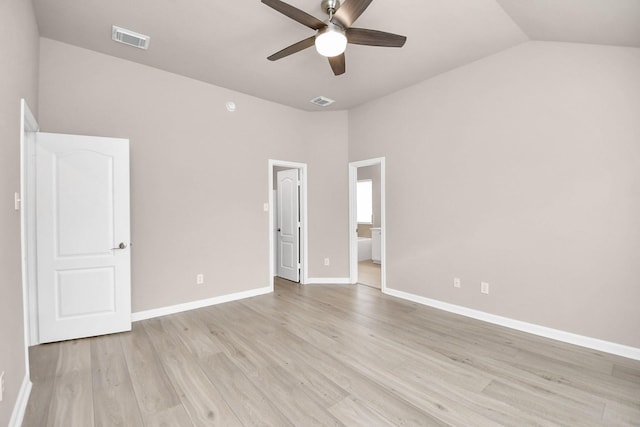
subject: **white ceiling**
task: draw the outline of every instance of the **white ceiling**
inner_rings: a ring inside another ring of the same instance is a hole
[[[320,94],[336,100],[328,109],[347,109],[531,39],[618,45],[640,47],[640,0],[375,0],[353,26],[380,30],[408,36],[407,44],[401,49],[349,45],[346,52],[346,75],[334,76],[326,59],[318,55],[313,47],[275,62],[267,61],[265,57],[293,43],[313,35],[313,31],[255,0],[33,0],[41,36],[133,61],[301,109],[313,111],[323,109],[308,102]],[[144,51],[113,42],[110,37],[112,24],[151,36],[150,50]],[[322,20],[326,18],[320,8],[320,0],[288,0],[290,4]]]

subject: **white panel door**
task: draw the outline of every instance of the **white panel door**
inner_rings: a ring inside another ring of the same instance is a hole
[[[300,254],[299,247],[300,237],[298,169],[292,169],[277,172],[277,218],[278,261],[277,276],[296,282],[300,281]]]
[[[129,140],[122,139],[42,133],[38,133],[36,147],[37,284],[39,337],[41,343],[65,340],[131,330],[129,190]]]

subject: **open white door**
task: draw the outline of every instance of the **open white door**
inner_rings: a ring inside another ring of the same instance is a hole
[[[277,276],[296,282],[300,282],[300,231],[298,169],[291,169],[277,172],[277,221],[278,261]]]
[[[36,145],[36,204],[39,338],[41,343],[126,331],[131,329],[129,188],[129,140],[121,139],[42,133],[38,133]]]

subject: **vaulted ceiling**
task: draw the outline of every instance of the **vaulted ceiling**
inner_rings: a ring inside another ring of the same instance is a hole
[[[293,43],[313,35],[313,31],[255,0],[33,0],[41,36],[154,67],[304,110],[319,110],[309,100],[321,94],[337,101],[327,109],[347,109],[419,82],[441,73],[530,40],[588,43],[640,47],[640,0],[374,0],[354,25],[405,35],[408,39],[403,49],[348,45],[346,53],[346,74],[334,77],[326,59],[310,48],[275,62],[267,61],[265,57]],[[113,42],[110,37],[112,24],[151,36],[150,48],[146,51]],[[323,20],[327,17],[320,7],[320,0],[287,0],[290,4]]]

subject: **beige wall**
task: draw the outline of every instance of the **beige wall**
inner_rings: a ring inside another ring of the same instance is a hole
[[[0,372],[5,371],[6,389],[4,399],[0,406],[0,425],[4,426],[8,425],[19,390],[25,377],[21,272],[20,255],[20,213],[14,210],[12,201],[15,192],[20,190],[19,151],[20,127],[20,99],[25,98],[35,114],[37,108],[38,32],[30,0],[3,0],[0,4],[0,199],[0,270]]]
[[[388,287],[418,295],[532,323],[640,348],[640,309],[640,197],[640,49],[561,43],[530,42],[484,59],[350,111],[350,161],[387,156],[387,233]],[[480,281],[490,282],[490,295],[479,294]],[[462,278],[462,289],[452,287],[453,276]]]
[[[44,131],[130,138],[131,148],[132,264],[132,303],[134,312],[268,286],[268,214],[263,211],[263,205],[268,199],[268,159],[307,162],[309,174],[309,270],[312,277],[348,277],[348,238],[340,224],[346,221],[348,210],[346,192],[343,198],[334,196],[347,188],[346,112],[311,114],[155,69],[47,39],[41,39],[40,104],[40,125]],[[237,112],[226,112],[225,103],[230,100],[237,103]],[[195,276],[199,273],[205,274],[205,285],[195,285]],[[329,267],[322,266],[324,256],[336,261]]]
[[[310,264],[310,277],[349,278],[348,199],[348,117],[346,113],[330,118],[317,113],[311,113],[315,127],[311,131],[320,133],[321,138],[315,138],[309,145],[309,171],[308,188],[309,258],[314,261],[313,268]],[[330,266],[322,266],[324,258],[330,258]]]

